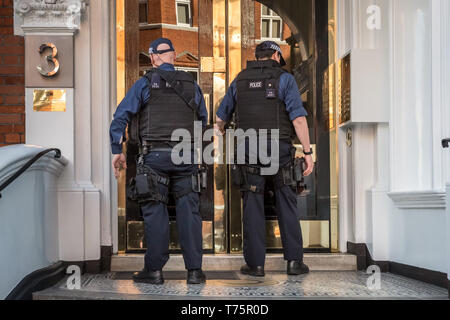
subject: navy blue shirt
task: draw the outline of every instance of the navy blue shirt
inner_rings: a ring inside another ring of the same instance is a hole
[[[143,77],[138,80],[128,92],[119,105],[114,115],[114,117],[110,127],[110,134],[111,150],[113,154],[118,154],[122,153],[122,144],[126,139],[126,128],[132,117],[140,111],[142,106],[144,106],[150,98],[151,91],[148,85],[148,81]],[[195,84],[196,90],[195,101],[198,107],[197,112],[199,117],[202,122],[204,127],[206,127],[208,115],[202,91],[199,86]],[[159,68],[166,71],[175,71],[174,65],[165,63],[160,66]]]
[[[293,121],[297,118],[302,117],[306,117],[308,114],[303,105],[297,84],[293,75],[287,73],[283,73],[280,78],[279,87],[278,98],[284,102],[291,121]],[[226,122],[229,122],[235,110],[237,89],[236,84],[236,78],[231,84],[216,114],[221,119]]]

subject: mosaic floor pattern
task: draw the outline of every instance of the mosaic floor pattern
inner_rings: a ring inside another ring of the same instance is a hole
[[[265,278],[253,278],[236,273],[236,280],[210,280],[204,285],[187,285],[185,280],[166,280],[165,285],[159,286],[140,283],[135,283],[131,280],[116,280],[114,273],[82,276],[82,289],[77,291],[68,290],[64,280],[54,290],[59,296],[73,298],[85,296],[96,299],[172,299],[176,298],[199,299],[299,299],[305,298],[330,299],[448,299],[448,293],[446,289],[400,276],[387,273],[381,275],[381,288],[377,290],[370,290],[367,285],[368,275],[362,272],[313,272],[307,275],[297,276],[290,276],[278,273],[267,273]]]

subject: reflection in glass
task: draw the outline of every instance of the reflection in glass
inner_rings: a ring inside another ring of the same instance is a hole
[[[280,33],[281,25],[279,20],[275,20],[273,21],[272,30],[272,38],[280,38],[281,36],[281,31]]]
[[[148,3],[146,2],[143,2],[139,3],[139,23],[148,23]]]
[[[266,19],[263,19],[262,22],[262,37],[265,38],[269,38],[270,36],[270,20]]]
[[[177,3],[177,11],[178,23],[181,24],[190,24],[189,3],[184,3],[180,2],[182,3]]]
[[[325,36],[312,39],[308,31],[305,39],[298,39],[291,31],[286,20],[298,27],[303,24],[312,30],[314,21],[314,13],[308,6],[284,20],[274,11],[256,1],[230,0],[199,1],[181,0],[163,0],[160,5],[167,8],[167,4],[172,1],[171,17],[152,9],[152,1],[139,0],[140,4],[139,22],[151,24],[152,28],[141,26],[140,33],[139,63],[142,74],[151,67],[148,51],[148,43],[162,35],[171,38],[178,54],[175,65],[176,69],[190,72],[199,82],[207,103],[209,124],[214,121],[214,116],[230,83],[246,64],[246,60],[254,60],[254,50],[259,42],[270,39],[278,42],[287,63],[285,70],[293,72],[300,88],[304,105],[307,110],[314,161],[321,159],[321,172],[329,170],[331,175],[319,181],[317,171],[307,179],[308,191],[299,200],[305,248],[329,248],[330,238],[337,239],[337,207],[332,205],[333,217],[331,224],[323,210],[319,212],[319,204],[329,202],[328,196],[332,197],[331,202],[337,204],[337,153],[336,123],[337,119],[335,89],[335,73],[332,67],[327,75],[330,83],[321,91],[323,70],[316,70],[318,66],[315,60],[316,46],[329,41]],[[216,163],[209,168],[211,182],[201,210],[204,215],[204,235],[205,247],[215,253],[242,253],[242,205],[240,192],[230,186],[228,166]],[[281,241],[276,212],[272,209],[275,203],[270,196],[265,203],[268,247],[277,250],[281,249]],[[123,12],[118,11],[118,51],[118,98],[124,95],[125,45],[123,25]],[[119,206],[122,210],[121,225],[136,222],[143,223],[138,209],[125,208],[125,181],[119,181]],[[141,247],[141,239],[128,234],[129,244],[122,243],[121,248]],[[171,228],[177,229],[173,205],[169,210]],[[321,193],[318,187],[331,183],[331,194]],[[177,241],[171,235],[172,249],[179,248]],[[301,145],[296,144],[297,156],[303,156]],[[329,0],[330,8],[334,8],[336,0]],[[128,158],[133,158],[133,150],[127,150]],[[167,27],[176,23],[181,27],[176,29]],[[318,13],[325,14],[323,7],[317,7]],[[317,106],[319,102],[326,106],[326,110]],[[328,27],[333,29],[334,23],[329,20]],[[268,188],[267,195],[274,192]],[[337,242],[331,241],[334,249]],[[119,234],[123,240],[125,232]],[[123,6],[123,0],[117,0]],[[325,54],[327,48],[322,47]],[[329,51],[336,47],[330,46]]]

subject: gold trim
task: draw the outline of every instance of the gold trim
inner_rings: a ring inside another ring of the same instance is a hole
[[[228,189],[226,167],[225,165],[214,164],[214,169],[214,251],[216,254],[227,253],[228,249],[227,235],[228,225],[228,203],[227,199],[228,195]],[[220,61],[221,63],[226,62],[226,43],[225,39],[226,29],[226,21],[225,17],[226,5],[226,0],[217,0],[212,2],[213,10],[213,62]],[[215,115],[226,92],[226,66],[224,71],[213,73],[213,114]],[[218,140],[215,138],[213,143],[217,144]],[[225,148],[221,151],[225,154]],[[214,121],[215,123],[215,116],[213,116]]]
[[[147,248],[145,236],[145,225],[144,221],[128,221],[126,224],[127,231],[126,234],[127,246],[127,250],[135,250],[137,251],[144,250]],[[203,221],[202,226],[203,250],[213,250],[213,234],[212,236],[213,225],[211,221]],[[178,237],[177,222],[172,220],[169,224],[169,232],[170,236],[169,241],[169,250],[181,250],[179,243]]]
[[[33,91],[33,111],[38,112],[66,112],[67,90],[56,90],[38,89]]]

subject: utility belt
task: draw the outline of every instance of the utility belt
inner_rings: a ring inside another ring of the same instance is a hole
[[[296,190],[297,194],[302,194],[307,188],[306,184],[305,184],[303,175],[305,163],[305,158],[295,158],[293,161],[282,167],[274,177],[274,182],[275,188],[279,189],[286,185]],[[249,182],[248,175],[256,175],[261,176],[261,168],[257,167],[251,167],[247,165],[231,165],[231,176],[233,185],[240,188],[242,192],[249,191],[255,193],[259,193],[263,194],[264,192],[260,187],[252,185]]]
[[[167,176],[160,175],[151,168],[144,164],[144,156],[151,151],[164,150],[172,150],[166,146],[165,148],[161,149],[164,145],[155,144],[151,146],[146,146],[145,143],[142,149],[148,148],[146,152],[141,152],[138,156],[136,177],[131,179],[128,185],[127,192],[127,196],[129,200],[138,202],[140,205],[151,202],[159,202],[168,205],[169,197],[160,193],[159,184],[170,187],[171,183],[171,179]],[[207,188],[207,168],[202,166],[201,166],[197,173],[180,179],[187,179],[191,180],[190,186],[178,192],[172,192],[176,200],[191,193],[201,193],[201,191]]]
[[[140,155],[146,155],[152,151],[171,151],[175,146],[179,144],[179,142],[173,141],[154,141],[144,140],[140,146]]]

